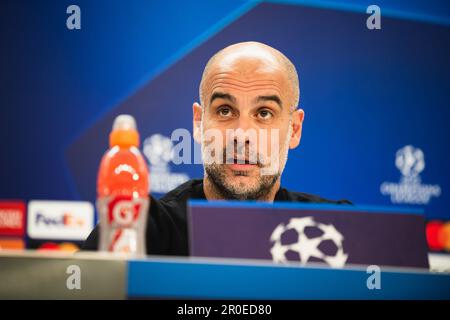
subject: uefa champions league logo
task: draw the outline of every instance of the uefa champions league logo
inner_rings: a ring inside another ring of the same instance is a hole
[[[418,204],[428,204],[432,197],[439,197],[441,193],[441,189],[439,185],[432,185],[422,184],[420,174],[425,168],[425,158],[422,150],[411,145],[407,145],[396,152],[395,164],[401,174],[401,178],[399,183],[385,182],[380,185],[380,190],[383,195],[389,195],[393,203]]]
[[[419,148],[415,148],[412,146],[406,146],[397,151],[395,155],[395,165],[402,174],[404,179],[414,178],[419,176],[419,175],[425,168],[425,161],[423,153]]]
[[[170,138],[164,136],[160,134],[155,134],[144,140],[143,147],[143,152],[148,159],[149,163],[152,167],[166,167],[173,158],[173,144]]]
[[[169,165],[174,157],[173,147],[174,149],[173,143],[170,138],[159,134],[154,134],[143,141],[143,152],[149,162],[150,178],[150,191],[157,193],[166,193],[177,187],[181,184],[189,180],[189,175],[182,173],[172,173]]]
[[[274,262],[279,263],[284,263],[294,260],[299,261],[301,265],[305,265],[311,258],[315,258],[315,262],[324,262],[333,267],[343,267],[347,260],[348,254],[344,253],[343,244],[344,237],[333,225],[316,222],[312,217],[305,217],[301,218],[291,218],[288,224],[280,223],[274,230],[271,235],[270,240],[273,244],[270,251]],[[288,258],[292,253],[295,258]],[[291,236],[290,240],[287,236],[289,232]]]

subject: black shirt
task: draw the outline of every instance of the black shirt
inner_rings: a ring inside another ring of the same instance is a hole
[[[203,179],[195,179],[186,182],[168,193],[159,200],[151,197],[151,201],[149,215],[147,221],[147,230],[146,241],[147,253],[153,255],[165,255],[188,256],[187,203],[188,199],[206,199],[203,188]],[[291,192],[281,187],[276,194],[274,201],[341,204],[352,204],[346,200],[333,201],[325,199],[315,195],[297,192]],[[99,225],[97,225],[83,244],[82,250],[97,250],[98,246],[99,232]]]

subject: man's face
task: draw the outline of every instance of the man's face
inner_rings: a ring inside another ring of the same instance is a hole
[[[284,168],[291,139],[292,129],[292,89],[285,71],[278,62],[268,59],[246,58],[235,59],[231,57],[215,64],[210,70],[205,80],[204,89],[204,105],[202,111],[202,149],[205,171],[212,182],[226,198],[245,199],[257,199],[268,193],[279,178]],[[216,152],[212,153],[216,158],[211,161],[211,151],[217,148],[222,149],[222,153],[219,157]],[[221,133],[219,138],[215,135],[213,140],[208,133],[211,129]]]

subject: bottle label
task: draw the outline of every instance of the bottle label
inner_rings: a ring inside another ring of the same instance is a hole
[[[112,252],[129,253],[133,253],[137,252],[137,235],[136,230],[132,229],[115,229],[113,233],[111,234],[112,238],[108,247],[108,251]]]
[[[100,217],[100,250],[125,253],[134,253],[145,254],[145,234],[147,213],[149,201],[148,197],[135,198],[128,196],[112,196],[102,198],[97,201]]]
[[[108,207],[108,223],[115,227],[128,228],[132,226],[134,222],[138,219],[143,203],[144,198],[135,198],[123,196],[116,196],[109,202]]]

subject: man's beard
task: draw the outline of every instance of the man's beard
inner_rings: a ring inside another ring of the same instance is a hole
[[[260,175],[256,178],[258,179],[256,186],[252,187],[248,186],[243,183],[239,184],[234,183],[230,183],[227,179],[223,165],[214,163],[203,166],[207,175],[216,193],[225,199],[234,200],[259,200],[263,199],[272,191],[273,187],[279,178],[280,177],[280,173],[273,175]],[[242,172],[242,176],[247,173]],[[239,173],[235,174],[239,176]]]
[[[236,200],[265,200],[266,196],[271,192],[275,184],[280,178],[286,164],[288,156],[289,142],[292,131],[291,118],[289,122],[289,129],[285,139],[284,145],[277,160],[277,169],[275,173],[271,174],[263,174],[262,170],[267,168],[270,163],[267,163],[268,158],[258,154],[257,160],[257,164],[260,170],[256,185],[252,187],[243,183],[238,185],[227,180],[225,168],[226,158],[226,149],[222,149],[223,161],[221,165],[212,161],[208,163],[204,163],[204,170],[215,192],[223,199]],[[203,122],[201,123],[202,141],[202,157],[205,158],[205,147],[203,133]],[[248,173],[243,171],[241,172],[236,172],[234,176],[239,175],[245,176]],[[233,150],[237,146],[233,145]],[[249,155],[247,152],[247,158]]]

